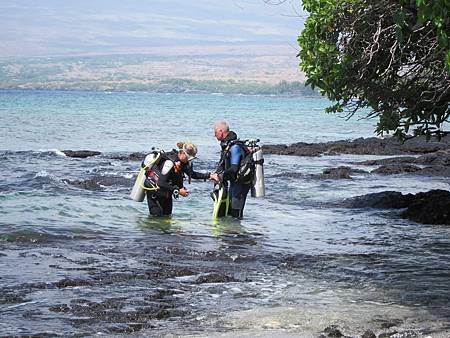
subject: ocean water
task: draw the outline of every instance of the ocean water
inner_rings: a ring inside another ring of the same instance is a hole
[[[243,221],[212,221],[211,182],[192,182],[190,197],[175,201],[172,218],[156,219],[149,217],[146,203],[136,203],[127,197],[140,162],[117,159],[119,155],[148,151],[154,146],[169,150],[180,140],[192,140],[199,148],[196,170],[211,171],[218,161],[219,147],[213,136],[213,123],[224,118],[242,138],[259,138],[262,144],[329,141],[373,136],[375,121],[355,118],[349,120],[323,113],[329,102],[322,98],[221,95],[42,91],[0,91],[0,316],[0,336],[42,335],[83,336],[87,335],[184,336],[244,336],[315,337],[328,326],[336,325],[348,336],[359,336],[368,328],[378,334],[395,331],[404,336],[448,337],[450,330],[450,289],[450,228],[438,225],[421,225],[401,218],[398,211],[344,208],[339,205],[345,198],[375,192],[394,190],[404,193],[450,188],[448,180],[440,177],[390,176],[359,174],[348,180],[330,180],[313,177],[324,169],[379,157],[351,155],[308,157],[265,155],[266,195],[263,199],[248,198]],[[84,159],[67,158],[61,150],[98,150],[101,155]],[[96,189],[85,188],[91,180],[101,181]]]

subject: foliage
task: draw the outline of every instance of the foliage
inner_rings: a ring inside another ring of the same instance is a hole
[[[449,17],[450,9],[450,0],[381,0],[377,1],[365,0],[303,0],[304,7],[310,14],[299,37],[301,68],[308,76],[307,84],[317,87],[333,101],[334,105],[326,109],[330,112],[346,112],[349,118],[362,108],[369,108],[368,117],[375,117],[379,119],[376,131],[381,134],[393,131],[395,136],[404,139],[412,126],[416,135],[421,134],[442,136],[449,121],[450,81],[450,49],[448,37],[450,25]]]

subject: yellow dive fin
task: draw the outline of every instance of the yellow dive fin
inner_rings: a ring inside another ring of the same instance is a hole
[[[229,198],[226,187],[222,185],[221,185],[219,189],[215,189],[211,194],[211,196],[214,201],[213,213],[212,217],[215,221],[217,218],[226,216],[228,214],[229,206]]]

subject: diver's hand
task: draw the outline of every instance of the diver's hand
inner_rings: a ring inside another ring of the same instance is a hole
[[[183,187],[184,188],[179,189],[179,195],[184,196],[182,197],[187,197],[189,194],[189,190],[187,190],[187,189]]]
[[[216,173],[210,173],[209,178],[210,180],[216,182],[214,183],[219,183],[220,179],[218,174]]]

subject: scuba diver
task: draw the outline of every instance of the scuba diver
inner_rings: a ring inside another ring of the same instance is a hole
[[[214,131],[216,139],[220,141],[221,149],[221,155],[219,163],[215,173],[211,174],[211,179],[215,181],[219,185],[219,189],[213,192],[212,196],[215,201],[219,203],[217,208],[214,212],[213,217],[219,217],[224,216],[228,214],[237,219],[243,219],[243,212],[248,192],[252,187],[252,178],[246,180],[238,177],[239,171],[242,166],[242,162],[246,154],[246,148],[244,142],[238,140],[237,134],[229,129],[229,124],[224,121],[219,121],[214,126]]]
[[[206,180],[211,178],[211,174],[197,172],[193,170],[192,162],[197,154],[197,148],[192,142],[177,142],[178,151],[174,149],[170,152],[156,151],[148,155],[142,164],[145,169],[145,174],[144,189],[147,197],[147,201],[150,214],[156,216],[162,216],[171,215],[172,211],[173,202],[172,198],[185,197],[189,196],[189,190],[184,187],[183,181],[186,174],[190,182],[191,178]],[[150,165],[145,163],[148,156],[153,156]]]

